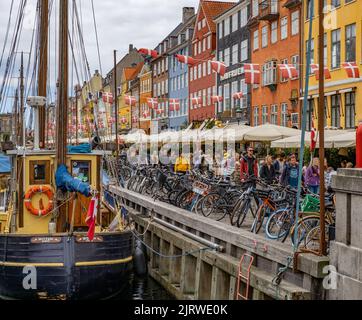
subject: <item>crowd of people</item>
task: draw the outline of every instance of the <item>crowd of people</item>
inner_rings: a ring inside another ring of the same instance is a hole
[[[332,177],[337,173],[333,167],[329,166],[326,158],[323,167],[320,163],[319,158],[313,158],[310,162],[306,163],[305,162],[301,173],[296,153],[286,156],[283,152],[276,156],[269,155],[260,163],[254,154],[254,147],[248,147],[245,154],[233,153],[224,150],[224,155],[215,156],[212,160],[200,150],[192,153],[176,155],[174,152],[170,151],[162,155],[155,152],[147,156],[146,162],[154,164],[161,162],[163,156],[168,161],[170,170],[176,173],[183,174],[193,169],[197,169],[204,172],[208,171],[212,171],[214,175],[236,183],[247,181],[251,177],[259,178],[270,184],[277,183],[294,188],[298,188],[299,178],[301,174],[302,184],[311,192],[318,195],[320,191],[320,172],[324,169],[325,183],[326,190],[331,189]],[[346,161],[342,161],[340,168],[353,168],[353,164]],[[122,156],[126,156],[124,152]]]

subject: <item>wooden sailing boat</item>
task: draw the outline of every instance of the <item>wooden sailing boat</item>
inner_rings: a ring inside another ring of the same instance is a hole
[[[57,112],[57,151],[44,150],[45,112],[43,104],[37,110],[39,135],[35,136],[34,150],[19,149],[8,153],[13,157],[14,177],[12,187],[12,195],[7,211],[0,214],[2,218],[0,225],[0,299],[96,299],[107,298],[116,294],[122,290],[127,282],[129,272],[132,266],[133,238],[131,231],[125,231],[122,227],[120,212],[98,208],[96,233],[93,241],[88,240],[86,220],[90,190],[94,193],[101,194],[101,159],[105,152],[73,153],[68,155],[66,146],[67,136],[66,122],[68,111],[68,0],[60,0],[59,74]],[[39,51],[44,51],[40,56],[39,84],[38,93],[40,97],[46,96],[47,56],[44,49]],[[41,0],[41,32],[46,33],[41,39],[47,42],[48,0]],[[24,283],[26,275],[36,277],[29,289]],[[70,173],[60,171],[65,166]],[[40,47],[46,48],[47,44],[43,42]],[[33,101],[42,101],[39,97]],[[64,178],[67,182],[62,184]]]

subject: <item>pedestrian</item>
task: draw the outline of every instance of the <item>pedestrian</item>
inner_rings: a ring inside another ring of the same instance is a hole
[[[278,158],[273,159],[274,162],[273,163],[276,174],[276,177],[279,178],[281,176],[283,168],[284,168],[285,162],[285,153],[283,152],[281,152]]]
[[[305,182],[306,186],[309,190],[311,192],[315,194],[319,194],[320,184],[320,162],[318,158],[314,158],[311,165],[310,165],[306,171],[305,176]]]
[[[247,155],[242,157],[241,161],[240,170],[240,177],[242,182],[244,182],[250,178],[253,177],[257,178],[258,176],[258,165],[257,160],[254,155],[254,149],[250,146],[247,150]]]
[[[187,173],[190,169],[190,161],[183,155],[185,154],[181,154],[176,160],[174,169],[175,173]]]
[[[347,167],[347,161],[345,160],[344,159],[341,163],[341,168],[343,168],[343,169]]]
[[[291,154],[289,158],[285,165],[280,179],[280,183],[284,186],[289,186],[293,188],[298,188],[299,172],[299,165],[295,154]]]
[[[262,179],[269,184],[271,184],[275,182],[276,178],[276,173],[275,168],[273,164],[273,159],[271,156],[267,156],[264,164],[261,168],[260,174],[260,178]]]
[[[240,173],[241,165],[240,159],[240,155],[241,154],[237,153],[235,155],[235,167],[233,175],[233,181],[237,183],[239,183],[241,179]]]
[[[328,167],[325,173],[325,186],[327,191],[331,189],[332,187],[332,177],[337,174],[333,167]]]

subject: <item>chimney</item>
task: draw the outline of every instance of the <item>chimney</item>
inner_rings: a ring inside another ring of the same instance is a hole
[[[183,10],[183,20],[182,18],[183,23],[184,23],[194,16],[195,14],[195,8],[193,7],[184,7]]]
[[[129,47],[129,53],[131,53],[134,49],[134,48],[133,44],[130,44]]]

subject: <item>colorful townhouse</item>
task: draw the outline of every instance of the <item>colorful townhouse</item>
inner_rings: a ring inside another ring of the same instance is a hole
[[[140,95],[139,124],[139,128],[143,130],[146,134],[150,134],[151,111],[147,103],[149,98],[152,98],[152,73],[149,61],[146,61],[138,77],[140,82]]]
[[[172,106],[169,109],[169,125],[171,130],[179,130],[188,126],[189,94],[189,89],[188,85],[189,81],[188,65],[181,63],[176,59],[175,55],[189,56],[191,53],[191,43],[193,35],[193,29],[196,21],[195,8],[191,7],[183,7],[182,26],[172,39],[171,44],[171,48],[169,52],[168,62],[169,66],[169,99],[178,99],[179,103],[179,107]]]
[[[362,71],[362,0],[325,0],[325,23],[324,46],[324,62],[331,75],[330,79],[325,79],[325,95],[324,99],[325,111],[325,125],[327,126],[348,129],[354,129],[362,119],[362,108],[357,106],[362,106],[362,78],[349,78],[346,71],[343,67],[343,63],[348,62],[356,62],[356,66]],[[312,17],[310,17],[309,10],[311,3],[310,1],[304,1],[303,16],[304,34],[308,35],[310,18],[313,20],[312,51],[312,62],[318,64],[318,2],[314,1],[314,5]],[[310,71],[310,85],[308,98],[307,117],[307,128],[310,129],[313,116],[317,121],[318,115],[319,87],[315,75]],[[307,39],[305,35],[303,46],[303,57],[306,57],[307,45]],[[304,76],[307,72],[306,67],[304,69]]]
[[[284,126],[293,127],[299,127],[300,123],[300,103],[299,103],[301,84],[300,66],[301,46],[301,15],[302,1],[298,0],[251,0],[251,16],[249,20],[249,26],[251,41],[251,60],[253,64],[259,64],[261,73],[261,81],[260,85],[253,85],[251,89],[251,104],[252,108],[251,125],[256,126],[268,123]],[[291,79],[282,77],[279,66],[281,64],[287,64],[294,65],[298,71],[298,75]]]
[[[245,82],[244,63],[250,63],[251,58],[250,49],[250,34],[248,28],[248,23],[250,16],[250,0],[242,0],[220,15],[214,20],[217,25],[217,60],[225,63],[227,67],[226,74],[223,76],[218,75],[217,80],[218,96],[223,97],[223,101],[217,102],[217,120],[224,122],[231,122],[238,121],[246,124],[250,124],[250,87]],[[234,99],[233,95],[240,92],[244,93],[242,99]],[[242,112],[235,112],[240,108]]]
[[[205,120],[215,118],[216,112],[215,105],[212,101],[211,97],[217,93],[217,74],[213,72],[209,60],[215,60],[216,42],[216,26],[214,19],[221,14],[236,4],[231,2],[211,1],[201,0],[199,6],[197,14],[192,42],[192,58],[196,59],[197,64],[189,67],[189,121],[195,123],[201,123]],[[196,105],[192,103],[193,98],[201,98],[201,103]]]
[[[130,86],[129,95],[135,98],[135,103],[131,105],[131,120],[132,126],[131,124],[132,129],[139,129],[140,127],[140,83],[139,74],[140,72],[143,68],[143,62],[140,67],[142,66],[142,69],[138,68],[135,72],[134,74],[134,78],[130,81]]]

